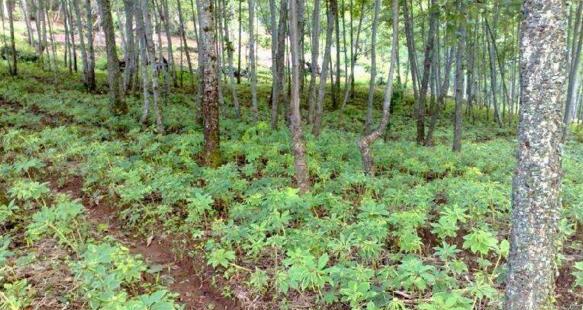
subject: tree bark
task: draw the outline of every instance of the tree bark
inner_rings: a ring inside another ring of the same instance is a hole
[[[16,76],[18,72],[17,67],[17,54],[15,40],[14,19],[13,12],[15,5],[14,0],[8,0],[7,6],[10,32],[10,40],[11,58],[12,58],[9,72],[11,76]]]
[[[298,0],[290,0],[290,7],[289,11],[290,21],[289,31],[290,47],[292,66],[292,80],[291,87],[292,89],[290,103],[290,129],[292,136],[292,148],[294,155],[295,176],[298,187],[302,193],[308,192],[310,188],[309,174],[305,156],[305,148],[301,124],[300,107],[300,77],[302,67],[299,55],[300,51],[299,46],[298,15]]]
[[[249,29],[248,27],[249,35],[249,73],[251,90],[252,110],[254,121],[257,122],[259,117],[258,115],[257,94],[257,79],[256,74],[255,39],[255,0],[248,0],[249,12]]]
[[[309,98],[308,107],[308,122],[312,124],[316,106],[317,96],[316,80],[318,76],[318,60],[319,56],[320,24],[320,0],[314,0],[314,7],[312,15],[312,22],[311,45],[311,74],[310,83],[308,89]]]
[[[199,49],[200,57],[202,57],[203,71],[202,81],[203,87],[202,112],[204,120],[204,154],[205,164],[211,167],[218,167],[221,163],[219,121],[218,82],[217,59],[217,54],[215,34],[215,20],[213,12],[215,8],[212,0],[197,0],[197,5],[199,13],[200,33],[200,44]]]
[[[324,103],[324,99],[327,77],[331,60],[331,50],[332,38],[334,27],[334,23],[333,10],[332,6],[334,2],[330,2],[330,4],[327,9],[327,28],[325,42],[325,49],[319,87],[317,104],[313,122],[312,130],[312,134],[317,137],[319,136],[321,128],[321,120],[323,112]]]
[[[91,0],[85,0],[86,12],[86,17],[87,39],[87,49],[88,59],[86,76],[87,87],[89,91],[96,91],[95,64],[95,57],[93,33],[93,17],[91,5]]]
[[[276,128],[278,123],[278,119],[280,102],[284,103],[284,87],[285,65],[285,50],[286,48],[285,43],[286,39],[287,19],[288,12],[287,10],[288,4],[287,0],[282,0],[280,4],[279,21],[277,33],[277,44],[275,62],[276,73],[274,89],[272,94],[271,127]]]
[[[560,214],[562,209],[560,196],[561,176],[561,155],[562,111],[566,82],[566,24],[564,0],[525,0],[522,7],[523,15],[520,49],[521,59],[521,85],[522,89],[518,135],[518,165],[513,179],[511,244],[506,292],[505,309],[535,310],[552,308],[555,278],[556,243],[558,234]]]
[[[376,81],[376,45],[377,29],[379,21],[378,22],[378,17],[381,5],[381,0],[375,0],[375,4],[374,9],[372,27],[371,43],[370,58],[371,62],[370,71],[370,77],[368,93],[368,98],[367,115],[365,125],[365,133],[370,133],[372,129],[372,122],[373,106],[375,89]],[[387,83],[391,83],[390,79]]]
[[[459,21],[459,25],[457,35],[456,68],[456,80],[455,103],[455,107],[454,128],[452,152],[461,152],[462,125],[463,109],[462,111],[463,101],[464,71],[464,63],[463,56],[465,52],[466,29],[465,22],[465,5],[461,0],[457,0],[461,18]]]
[[[105,36],[106,43],[107,63],[108,78],[110,95],[111,96],[112,110],[115,115],[122,115],[128,113],[128,107],[123,97],[123,93],[121,87],[121,75],[117,53],[117,49],[115,39],[115,32],[111,10],[111,5],[110,0],[98,0],[101,18],[102,26]]]
[[[397,51],[399,47],[398,44],[398,4],[399,0],[392,0],[392,34],[391,57],[390,66],[387,81],[385,88],[383,107],[383,114],[380,125],[373,131],[360,139],[358,143],[362,158],[364,171],[366,175],[374,175],[375,171],[373,155],[372,154],[371,145],[380,137],[384,134],[390,119],[390,109],[393,91],[393,78],[396,65]]]

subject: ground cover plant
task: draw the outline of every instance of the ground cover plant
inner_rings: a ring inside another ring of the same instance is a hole
[[[557,0],[499,1],[339,1],[331,0],[233,1],[1,0],[0,65],[0,309],[391,309],[575,309],[583,307],[583,137],[579,56],[583,42],[583,2]]]

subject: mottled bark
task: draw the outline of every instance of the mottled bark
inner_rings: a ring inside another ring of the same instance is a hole
[[[378,128],[360,139],[358,143],[362,158],[364,171],[368,175],[374,175],[375,171],[373,155],[372,154],[371,145],[380,137],[384,134],[390,119],[390,109],[393,91],[393,78],[396,64],[398,45],[398,4],[399,0],[392,0],[392,34],[391,57],[390,67],[387,79],[387,83],[385,89],[383,107],[383,115]]]
[[[107,65],[109,89],[113,113],[117,115],[121,115],[128,112],[128,107],[123,97],[123,93],[121,87],[121,75],[117,53],[117,49],[115,39],[115,32],[111,10],[111,5],[110,0],[98,0],[98,3],[101,17],[102,27],[105,35],[107,59]]]
[[[292,65],[292,76],[290,106],[290,129],[292,136],[292,148],[294,155],[295,177],[298,187],[302,193],[308,192],[310,188],[309,174],[305,156],[305,148],[301,124],[300,105],[300,74],[302,74],[302,66],[299,55],[300,51],[299,46],[298,15],[297,0],[290,0],[289,13],[290,24],[289,28],[290,50]]]
[[[216,46],[215,31],[214,5],[212,0],[197,0],[197,5],[199,13],[200,33],[200,43],[199,50],[200,56],[204,65],[202,79],[203,88],[202,105],[202,112],[204,120],[204,159],[207,166],[214,167],[218,167],[221,163],[220,143],[219,120],[218,83],[217,58],[218,58]]]
[[[566,74],[566,21],[563,0],[525,0],[522,9],[524,14],[520,39],[521,85],[522,89],[518,135],[518,165],[513,179],[511,244],[506,292],[505,309],[535,310],[552,308],[556,268],[557,239],[560,215],[562,209],[560,196],[561,174],[561,156],[562,110],[565,98]]]

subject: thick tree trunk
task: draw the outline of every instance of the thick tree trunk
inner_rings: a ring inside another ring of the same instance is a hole
[[[292,89],[290,103],[290,129],[292,136],[292,149],[294,154],[295,176],[298,187],[302,193],[308,192],[310,188],[309,174],[305,156],[305,148],[301,124],[300,105],[300,74],[302,74],[302,66],[299,55],[300,51],[299,46],[298,15],[298,0],[290,0],[290,7],[289,11],[290,21],[289,31],[291,60],[292,60],[292,81],[291,85]]]
[[[383,107],[383,115],[380,124],[378,128],[360,139],[358,143],[362,158],[365,174],[370,175],[374,175],[375,171],[373,155],[372,154],[371,145],[380,137],[384,134],[390,119],[390,109],[393,91],[393,78],[396,64],[398,45],[398,4],[399,0],[392,0],[392,34],[391,57],[390,66],[385,89]]]
[[[98,0],[101,18],[102,26],[105,36],[106,43],[107,63],[108,78],[110,95],[111,96],[112,110],[115,115],[120,115],[128,113],[128,107],[123,97],[123,93],[121,87],[121,75],[117,53],[117,49],[115,39],[115,31],[113,23],[113,19],[111,13],[111,5],[110,0]]]
[[[202,58],[203,70],[202,82],[203,86],[202,112],[204,119],[204,154],[205,163],[211,167],[218,167],[221,163],[219,121],[218,82],[217,59],[215,32],[214,6],[212,0],[197,0],[197,5],[199,13],[200,33],[200,40],[199,53]]]
[[[505,309],[535,310],[552,308],[555,278],[555,266],[560,215],[562,209],[560,196],[561,176],[561,142],[562,126],[561,111],[565,100],[566,66],[566,24],[564,0],[525,0],[522,9],[524,13],[522,24],[520,49],[521,57],[521,85],[522,89],[518,135],[518,166],[514,174],[512,204],[512,227],[510,239],[511,244],[506,292]]]

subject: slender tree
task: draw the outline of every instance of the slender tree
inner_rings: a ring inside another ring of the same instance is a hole
[[[457,34],[456,66],[456,73],[455,107],[453,142],[452,150],[455,152],[460,152],[462,147],[461,143],[462,133],[462,121],[463,113],[462,109],[463,101],[464,71],[464,60],[466,37],[465,14],[465,5],[462,0],[457,0],[460,18]]]
[[[323,61],[322,70],[320,77],[320,81],[318,93],[318,98],[314,115],[312,130],[312,134],[317,137],[320,133],[321,127],[321,120],[323,112],[324,104],[324,100],[327,77],[331,60],[331,52],[332,38],[334,26],[333,8],[332,7],[335,2],[329,1],[327,9],[327,28],[325,42],[325,49]]]
[[[301,124],[300,107],[300,77],[302,66],[300,63],[299,35],[298,22],[298,0],[290,0],[289,15],[289,28],[290,50],[292,65],[292,75],[290,109],[290,129],[292,136],[292,148],[294,156],[295,176],[298,187],[302,193],[309,191],[310,185],[309,174],[305,156],[305,148]]]
[[[505,309],[513,310],[518,309],[525,310],[552,309],[555,278],[556,245],[562,208],[560,196],[561,174],[561,158],[562,110],[565,98],[566,68],[566,22],[564,0],[525,0],[522,7],[523,15],[520,40],[521,84],[522,88],[518,134],[518,165],[513,179],[511,244],[506,292]]]
[[[13,13],[15,5],[14,0],[7,0],[7,10],[9,22],[10,42],[10,50],[11,50],[10,54],[11,58],[10,70],[10,75],[16,76],[18,71],[17,68],[17,54],[15,41],[14,18]]]
[[[391,55],[390,66],[385,89],[383,105],[383,115],[379,126],[373,131],[367,134],[359,140],[358,144],[362,158],[364,171],[368,175],[374,175],[375,171],[373,155],[372,154],[371,145],[380,137],[384,134],[390,119],[390,110],[393,91],[393,80],[396,64],[398,45],[398,18],[399,0],[392,0],[392,32]]]
[[[118,56],[117,55],[117,49],[115,39],[115,32],[111,10],[111,5],[110,0],[98,0],[98,2],[101,18],[102,27],[105,34],[107,59],[108,80],[112,106],[112,110],[114,114],[119,115],[127,113],[128,107],[123,97],[123,92],[121,88],[122,82]]]

